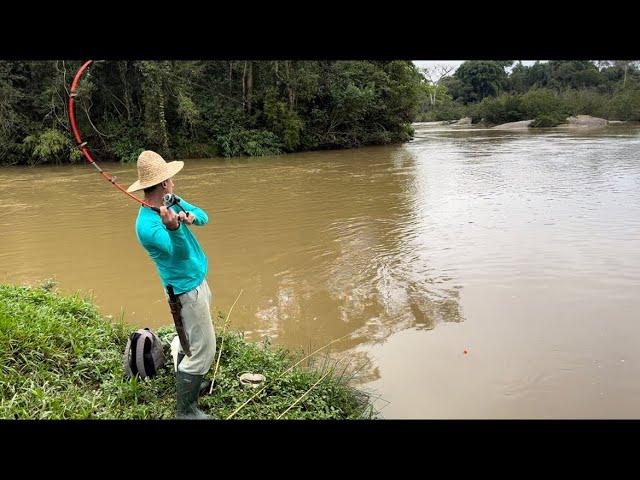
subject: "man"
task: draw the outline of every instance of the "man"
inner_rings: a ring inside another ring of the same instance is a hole
[[[207,388],[203,377],[208,371],[214,359],[216,348],[216,340],[210,313],[211,293],[205,277],[208,269],[207,258],[189,227],[206,225],[209,217],[203,210],[181,199],[179,203],[188,213],[179,209],[178,205],[166,207],[163,202],[164,194],[173,193],[174,184],[172,178],[185,166],[183,161],[166,162],[159,154],[152,151],[143,151],[137,161],[138,179],[126,190],[130,192],[144,190],[146,203],[159,208],[160,214],[147,207],[140,207],[136,223],[137,238],[154,262],[164,287],[172,286],[181,306],[180,312],[187,345],[183,345],[178,336],[172,341],[172,351],[176,372],[177,418],[210,418],[197,407],[198,395]]]

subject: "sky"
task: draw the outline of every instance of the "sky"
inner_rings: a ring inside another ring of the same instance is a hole
[[[423,60],[415,60],[412,62],[420,68],[441,64],[452,65],[457,69],[465,60],[439,60],[435,61]],[[522,60],[523,65],[529,66],[533,65],[536,61]],[[452,74],[455,73],[455,70],[450,73]]]

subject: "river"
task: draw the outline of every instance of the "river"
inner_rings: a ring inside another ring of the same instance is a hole
[[[640,134],[640,127],[618,126],[595,130],[502,131],[417,124],[415,140],[403,145],[367,147],[355,150],[310,152],[271,157],[187,160],[175,180],[177,194],[209,212],[209,225],[192,228],[208,256],[214,311],[227,311],[242,288],[243,292],[231,315],[231,327],[242,329],[252,341],[268,336],[273,343],[307,351],[347,335],[332,346],[333,355],[359,369],[356,385],[373,393],[384,418],[640,418]],[[0,169],[0,192],[5,210],[1,220],[0,282],[37,283],[53,277],[63,292],[90,292],[103,313],[136,326],[158,327],[172,322],[154,266],[137,242],[133,228],[138,206],[107,183],[87,165]],[[126,187],[136,179],[135,165],[103,164]]]

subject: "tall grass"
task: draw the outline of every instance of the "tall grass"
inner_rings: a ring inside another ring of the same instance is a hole
[[[114,323],[104,320],[90,299],[78,294],[67,296],[55,292],[51,284],[33,287],[0,284],[0,419],[170,419],[175,417],[176,402],[170,343],[175,334],[174,326],[160,328],[157,333],[162,340],[167,360],[165,367],[153,379],[126,379],[121,356],[132,328],[121,322]],[[326,377],[282,418],[319,419],[373,418],[376,413],[367,394],[350,386],[348,368],[339,372],[337,363],[324,357],[324,364],[315,363],[306,368],[296,368],[276,380],[302,354],[271,346],[268,342],[254,343],[246,341],[242,332],[224,332],[224,342],[214,394],[200,399],[200,408],[224,419],[256,391],[241,387],[237,377],[243,372],[259,372],[266,376],[268,387],[233,417],[241,419],[276,419],[326,373]],[[218,343],[223,336],[218,332]]]

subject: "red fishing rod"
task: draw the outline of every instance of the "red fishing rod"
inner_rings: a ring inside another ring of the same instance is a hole
[[[95,167],[98,172],[108,181],[118,189],[130,197],[144,206],[160,213],[159,208],[149,204],[132,194],[126,191],[126,189],[116,182],[116,177],[103,170],[94,160],[87,148],[87,142],[82,140],[77,125],[75,115],[75,98],[77,94],[76,90],[79,82],[82,76],[93,61],[88,59],[80,68],[75,76],[71,86],[68,105],[69,116],[71,127],[78,145],[88,162]]]

